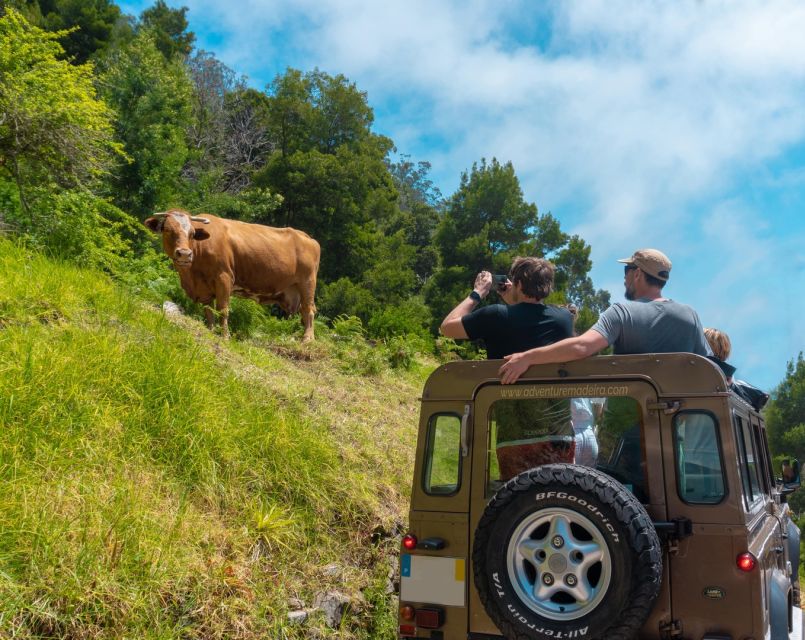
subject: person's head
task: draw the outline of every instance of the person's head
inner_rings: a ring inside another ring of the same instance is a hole
[[[659,293],[669,279],[672,264],[666,255],[655,249],[642,249],[637,251],[629,258],[617,261],[625,264],[624,282],[626,291],[625,296],[629,301],[653,293]]]
[[[553,288],[555,268],[551,262],[543,258],[527,257],[516,257],[513,262],[508,276],[516,289],[518,286],[523,296],[542,300],[550,294]]]
[[[713,352],[714,356],[720,360],[725,361],[729,358],[731,351],[731,342],[727,334],[714,328],[705,328],[704,333],[705,337]]]

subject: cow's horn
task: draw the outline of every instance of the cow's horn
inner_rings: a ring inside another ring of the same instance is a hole
[[[170,214],[167,212],[157,212],[152,214],[152,217],[166,217]]]
[[[210,220],[207,218],[195,216],[191,216],[190,219],[192,221],[196,221],[201,222],[204,224],[210,224]]]

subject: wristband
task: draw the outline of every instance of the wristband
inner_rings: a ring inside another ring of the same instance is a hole
[[[476,302],[481,302],[482,298],[478,292],[474,290],[472,290],[468,297]]]

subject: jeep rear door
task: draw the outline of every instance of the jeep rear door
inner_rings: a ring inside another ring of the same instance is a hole
[[[565,379],[514,385],[489,384],[476,393],[474,408],[469,530],[471,550],[479,520],[493,495],[512,474],[526,469],[517,469],[517,464],[534,464],[542,455],[546,462],[550,461],[546,449],[560,461],[576,461],[562,459],[565,443],[573,432],[572,421],[580,419],[575,408],[581,405],[588,407],[587,416],[591,414],[598,447],[596,467],[614,477],[640,498],[653,520],[667,520],[661,459],[660,423],[657,412],[650,408],[657,404],[657,394],[653,386],[641,380],[607,380],[603,381]],[[471,569],[469,575],[469,637],[482,637],[484,633],[499,636],[500,632],[488,616],[480,602]],[[648,636],[656,637],[658,628],[671,618],[670,592],[665,580],[651,615],[644,628]],[[519,459],[509,451],[525,442],[526,453]],[[516,434],[512,432],[510,422],[517,416],[521,417]]]

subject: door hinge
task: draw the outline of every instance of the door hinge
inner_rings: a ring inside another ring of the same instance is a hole
[[[683,400],[670,400],[672,401],[660,402],[647,402],[647,410],[658,410],[663,411],[664,414],[671,415],[677,412],[683,407]]]
[[[661,622],[659,628],[660,633],[664,639],[675,638],[682,636],[682,626],[680,621],[672,619],[672,620],[665,622]]]
[[[662,539],[667,548],[668,554],[675,555],[679,550],[679,542],[680,540],[693,535],[692,521],[686,517],[675,518],[670,521],[654,521],[653,524],[657,533]]]

